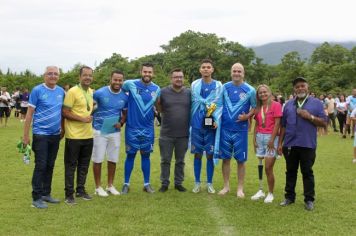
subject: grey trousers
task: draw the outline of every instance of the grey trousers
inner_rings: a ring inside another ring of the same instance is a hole
[[[184,178],[184,168],[185,164],[184,159],[186,152],[188,148],[188,137],[180,137],[178,138],[162,136],[159,139],[159,143],[161,159],[161,177],[160,177],[162,185],[168,186],[170,183],[169,179],[170,175],[170,169],[173,152],[174,150],[175,159],[174,182],[175,185],[182,185]]]

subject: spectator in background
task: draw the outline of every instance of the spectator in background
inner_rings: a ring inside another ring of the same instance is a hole
[[[20,100],[21,114],[20,121],[23,122],[25,121],[26,113],[27,113],[29,97],[29,93],[27,88],[24,88],[22,94],[20,94]]]
[[[352,91],[352,95],[348,96],[346,100],[347,105],[348,107],[348,111],[346,123],[347,129],[350,129],[351,131],[351,138],[354,138],[355,128],[355,124],[356,122],[350,118],[351,113],[356,107],[356,89],[355,87]]]
[[[345,100],[345,96],[340,94],[339,101],[336,105],[337,113],[337,117],[339,124],[339,129],[341,134],[343,138],[346,138],[346,127],[347,109],[347,104]]]
[[[337,128],[336,130],[335,115],[335,104],[336,106],[335,100],[332,95],[332,94],[329,93],[325,99],[326,108],[327,110],[329,121],[329,125],[331,121],[331,123],[332,127],[334,131],[334,132],[338,132]]]
[[[10,110],[9,103],[11,99],[10,95],[7,91],[7,88],[5,87],[1,87],[0,100],[0,123],[2,126],[3,122],[3,118],[5,118],[4,126],[6,127],[7,125],[8,119],[10,115]]]

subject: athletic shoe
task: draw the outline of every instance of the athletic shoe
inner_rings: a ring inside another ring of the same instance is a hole
[[[159,192],[163,192],[162,193],[167,191],[168,190],[168,186],[166,185],[162,185],[160,189],[159,188]]]
[[[264,203],[272,203],[274,199],[274,197],[272,193],[268,193],[267,197],[264,199]]]
[[[291,200],[286,198],[287,199],[285,199],[280,203],[280,207],[281,206],[283,207],[288,206],[294,203],[295,202]]]
[[[39,209],[44,209],[48,208],[48,205],[41,199],[37,199],[39,200],[33,201],[31,206]]]
[[[207,189],[208,193],[213,194],[216,192],[212,184],[210,183],[207,184]]]
[[[104,190],[102,187],[98,187],[97,189],[96,187],[94,194],[99,196],[102,197],[108,197],[108,193],[105,191]]]
[[[118,191],[117,190],[114,186],[110,186],[112,187],[107,187],[106,190],[107,192],[113,195],[120,195],[120,192]]]
[[[354,158],[352,162],[355,164],[356,164],[356,158]]]
[[[252,199],[250,200],[257,200],[261,199],[265,197],[265,192],[264,194],[263,190],[258,190],[258,192],[250,198]]]
[[[70,196],[65,199],[65,203],[72,206],[72,205],[76,205],[77,204],[73,196]]]
[[[181,185],[175,185],[175,189],[179,191],[180,192],[185,192],[188,190],[186,188]]]
[[[152,188],[150,184],[148,184],[143,187],[143,191],[149,193],[154,193],[155,192],[153,188]]]
[[[195,183],[195,185],[192,191],[194,193],[199,193],[201,189],[201,184],[199,183]]]
[[[129,185],[128,184],[124,184],[122,188],[121,194],[128,194],[129,190]]]
[[[305,209],[309,211],[315,210],[314,209],[314,205],[313,201],[309,201],[305,202]]]
[[[86,201],[91,200],[92,200],[92,197],[87,193],[86,192],[80,193],[77,192],[76,195],[77,198],[82,198],[84,200],[88,200]]]
[[[42,196],[42,200],[46,202],[56,204],[60,203],[60,200],[59,199],[55,199],[53,198],[49,195],[45,196]]]

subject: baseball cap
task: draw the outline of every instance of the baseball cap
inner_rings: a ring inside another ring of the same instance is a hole
[[[307,80],[303,77],[296,77],[298,78],[294,79],[292,83],[294,87],[298,82],[303,82],[307,83]]]

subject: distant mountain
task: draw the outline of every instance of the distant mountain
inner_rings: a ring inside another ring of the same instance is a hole
[[[323,43],[313,43],[305,41],[299,40],[295,40],[293,41],[275,42],[262,45],[261,46],[251,47],[255,52],[257,57],[262,58],[264,63],[274,65],[279,64],[284,55],[288,53],[293,51],[297,51],[300,55],[302,59],[309,59],[315,49]],[[352,49],[356,44],[356,42],[330,42],[330,44],[338,44],[348,49]]]

